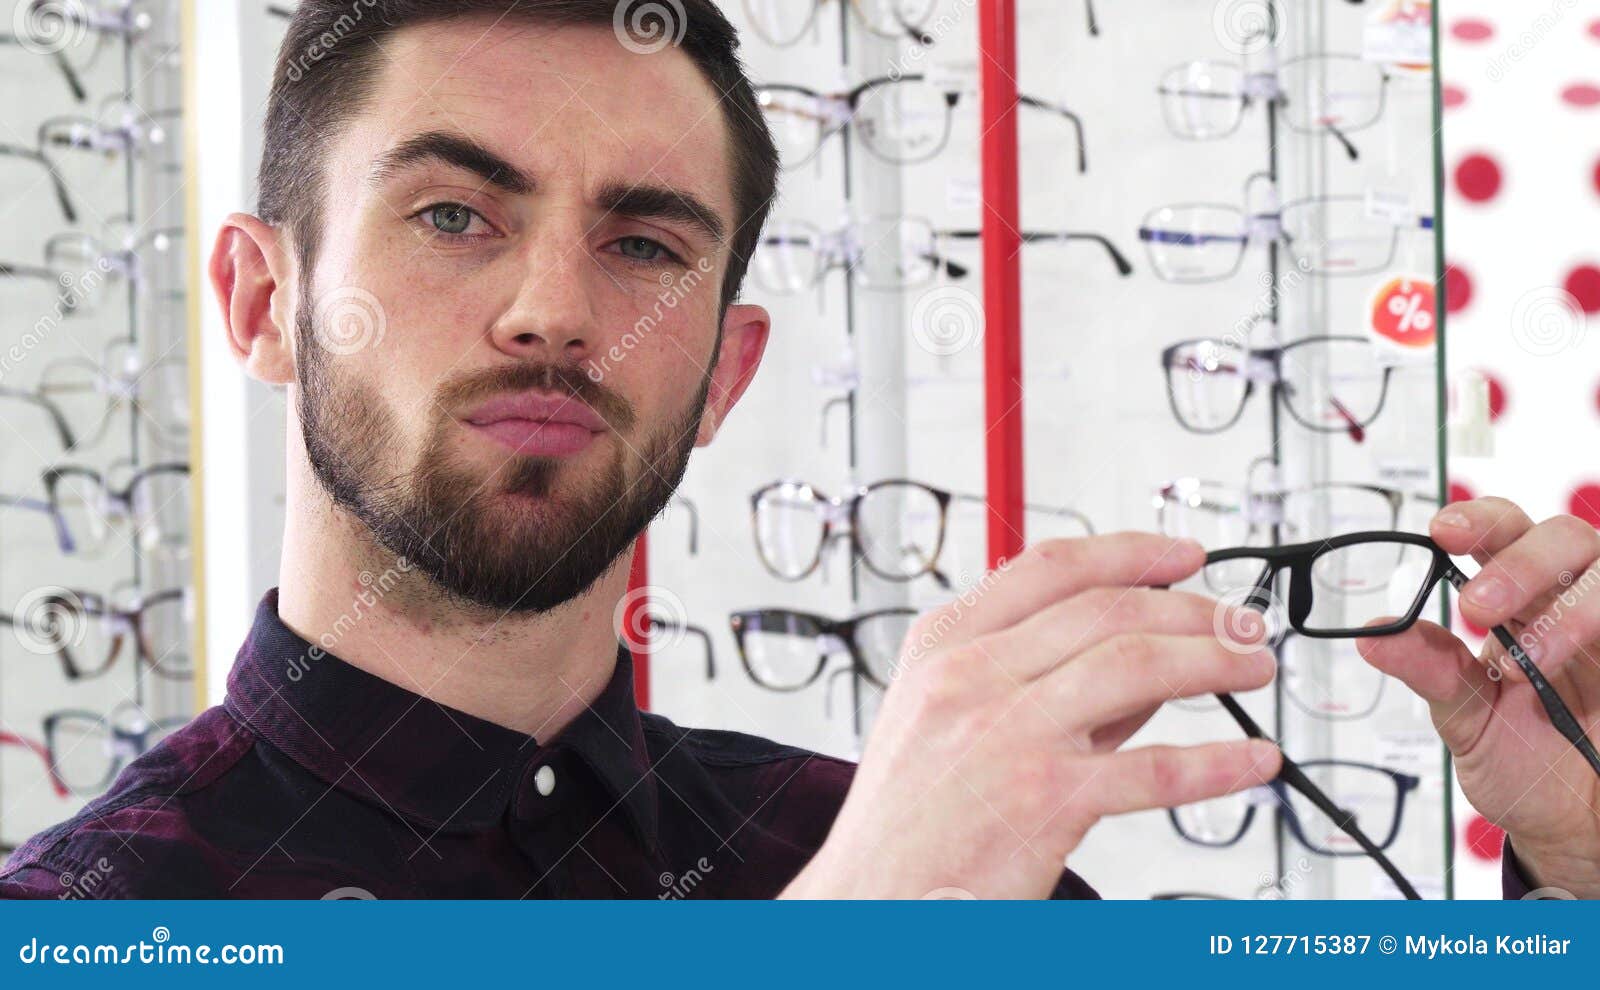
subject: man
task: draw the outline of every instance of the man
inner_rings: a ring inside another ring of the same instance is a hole
[[[1266,685],[1274,665],[1265,647],[1244,655],[1214,636],[1215,601],[1163,589],[1200,567],[1200,547],[1140,533],[1037,545],[994,576],[972,604],[921,617],[859,768],[738,733],[686,730],[637,710],[611,618],[626,589],[631,544],[678,484],[692,446],[709,444],[755,374],[770,327],[766,312],[734,300],[775,188],[776,160],[726,22],[706,0],[686,0],[682,40],[654,49],[616,31],[613,0],[402,0],[368,3],[302,0],[281,53],[269,108],[259,216],[230,216],[209,264],[235,353],[249,375],[290,389],[289,505],[279,589],[266,595],[229,679],[227,699],[138,761],[79,816],[32,839],[9,863],[2,886],[9,896],[57,896],[61,875],[99,866],[101,896],[376,897],[922,896],[953,887],[986,897],[1093,896],[1062,864],[1099,817],[1216,797],[1273,779],[1280,755],[1262,741],[1120,750],[1166,699]],[[1600,894],[1595,784],[1516,679],[1495,680],[1442,628],[1421,624],[1407,635],[1368,644],[1371,660],[1427,697],[1476,806],[1507,828],[1526,881]],[[1486,500],[1452,507],[1433,524],[1440,542],[1485,564],[1462,601],[1475,622],[1536,621],[1563,573],[1595,569],[1600,536],[1570,518],[1534,526],[1512,505]],[[1599,697],[1590,646],[1600,634],[1600,601],[1585,600],[1559,617],[1540,659],[1588,725]],[[707,277],[645,335],[631,332],[666,284],[688,284]]]

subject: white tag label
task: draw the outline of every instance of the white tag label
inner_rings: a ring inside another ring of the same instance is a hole
[[[1409,227],[1417,221],[1417,215],[1409,193],[1392,190],[1368,189],[1365,194],[1365,213],[1368,218],[1388,222],[1398,227]]]
[[[951,176],[946,179],[946,206],[951,211],[969,211],[978,209],[981,204],[981,184],[979,178],[970,176]]]
[[[1442,767],[1442,744],[1437,734],[1428,730],[1383,732],[1376,737],[1377,747],[1373,763],[1404,772],[1436,772]]]
[[[967,61],[937,61],[931,64],[926,73],[927,83],[942,92],[958,92],[964,95],[977,93],[978,85],[978,62],[969,60]]]

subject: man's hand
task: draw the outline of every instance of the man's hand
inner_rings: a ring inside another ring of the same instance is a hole
[[[1429,703],[1433,722],[1452,754],[1463,790],[1477,811],[1507,831],[1518,859],[1537,884],[1561,887],[1581,897],[1600,898],[1600,779],[1571,744],[1556,731],[1521,670],[1492,636],[1478,658],[1457,638],[1435,623],[1419,622],[1403,635],[1360,640],[1359,649],[1376,668],[1400,678]],[[1461,614],[1479,626],[1505,625],[1560,694],[1593,741],[1600,721],[1600,533],[1577,517],[1557,516],[1535,526],[1519,507],[1503,499],[1487,498],[1447,506],[1429,527],[1434,540],[1451,555],[1472,555],[1483,568],[1461,591]]]
[[[1262,687],[1275,672],[1270,650],[1239,647],[1240,627],[1257,639],[1265,631],[1259,615],[1222,607],[1210,598],[1152,587],[1177,583],[1202,567],[1205,554],[1195,542],[1130,533],[1037,544],[952,604],[919,617],[902,648],[900,674],[888,692],[851,789],[823,847],[784,894],[789,897],[918,898],[951,887],[985,898],[1046,897],[1058,882],[1066,857],[1101,816],[1173,806],[1247,789],[1275,778],[1281,755],[1271,743],[1245,740],[1190,746],[1118,750],[1168,699]],[[1227,646],[1215,633],[1219,620],[1229,623]]]

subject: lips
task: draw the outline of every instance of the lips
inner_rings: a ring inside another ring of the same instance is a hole
[[[543,392],[525,392],[496,398],[479,406],[464,418],[466,424],[490,438],[525,455],[557,456],[576,453],[586,448],[598,434],[608,430],[608,424],[587,404],[573,396]]]

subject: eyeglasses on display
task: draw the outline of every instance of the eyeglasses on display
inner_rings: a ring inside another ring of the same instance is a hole
[[[80,115],[57,116],[45,120],[38,129],[38,146],[74,151],[85,151],[108,157],[155,151],[171,146],[171,129],[182,120],[182,110],[178,108],[146,109],[120,96],[112,96],[102,101],[93,117]]]
[[[0,625],[10,626],[27,641],[56,653],[65,676],[71,680],[88,680],[104,676],[122,655],[131,655],[161,677],[171,680],[187,680],[193,677],[189,640],[192,600],[185,589],[175,588],[140,596],[125,607],[112,604],[107,596],[90,592],[61,589],[33,603],[25,615],[15,616],[0,612]]]
[[[1339,142],[1353,161],[1360,153],[1348,135],[1374,124],[1382,117],[1390,76],[1381,63],[1346,54],[1317,54],[1282,61],[1275,72],[1251,72],[1243,64],[1214,60],[1194,60],[1174,67],[1163,74],[1158,90],[1166,123],[1174,135],[1188,140],[1209,140],[1234,134],[1251,105],[1261,103],[1277,111],[1290,129],[1301,134],[1327,134]]]
[[[62,76],[70,90],[75,101],[81,103],[87,100],[87,92],[76,69],[60,49],[51,49],[47,56],[56,69]],[[9,32],[0,32],[0,45],[31,46],[32,42]]]
[[[106,789],[124,766],[150,750],[187,721],[183,716],[152,720],[133,705],[128,705],[107,716],[84,710],[63,710],[50,713],[44,717],[45,745],[50,763],[56,775],[72,792],[82,795],[98,794]]]
[[[127,408],[152,442],[170,453],[186,452],[189,438],[188,362],[177,358],[162,358],[148,363],[130,348],[114,352],[108,351],[106,364],[98,364],[86,358],[62,358],[43,368],[37,394],[50,403],[67,422],[79,447],[92,448],[102,440],[119,412]]]
[[[1433,217],[1410,215],[1381,204],[1371,195],[1333,195],[1299,199],[1270,212],[1250,213],[1240,207],[1205,203],[1174,204],[1151,210],[1138,229],[1157,277],[1175,283],[1202,283],[1226,280],[1239,272],[1248,245],[1278,241],[1305,274],[1327,277],[1350,277],[1380,273],[1393,265],[1402,232],[1433,229]]]
[[[940,241],[968,241],[982,238],[980,229],[938,229],[922,218],[882,215],[865,217],[826,232],[805,221],[780,221],[770,224],[753,257],[750,269],[752,280],[764,290],[777,295],[794,295],[819,285],[830,271],[845,270],[857,286],[870,290],[897,291],[930,285],[940,276],[956,279],[966,278],[970,269],[951,258]],[[1024,244],[1091,242],[1107,253],[1121,276],[1128,276],[1133,266],[1106,236],[1093,233],[1031,230],[1021,233]]]
[[[945,544],[949,511],[952,502],[984,503],[981,496],[954,493],[910,480],[892,479],[861,487],[844,498],[832,498],[801,481],[785,480],[766,485],[751,495],[752,519],[758,553],[766,569],[780,580],[800,581],[816,571],[829,544],[848,537],[853,552],[871,572],[884,579],[905,582],[928,574],[946,589],[952,582],[937,566]],[[1048,514],[1086,535],[1094,533],[1088,518],[1071,509],[1029,505],[1026,511]]]
[[[829,137],[850,128],[870,154],[887,163],[897,165],[919,164],[935,158],[948,144],[961,91],[937,87],[922,74],[910,73],[871,78],[842,93],[823,92],[802,84],[776,83],[756,87],[756,97],[764,112],[785,168],[794,168],[811,161]],[[1088,170],[1082,118],[1064,106],[1022,93],[1019,104],[1063,118],[1073,127],[1079,150],[1078,171]]]
[[[61,408],[54,402],[36,390],[26,390],[0,385],[0,399],[8,399],[27,403],[39,408],[49,420],[54,433],[64,451],[70,451],[77,447],[77,438],[71,429]]]
[[[1346,433],[1358,444],[1384,407],[1395,365],[1382,363],[1374,345],[1366,337],[1329,335],[1305,338],[1282,347],[1252,348],[1234,340],[1203,338],[1181,341],[1163,349],[1161,356],[1171,408],[1180,425],[1191,432],[1209,434],[1225,431],[1236,424],[1259,382],[1268,385],[1273,402],[1281,403],[1295,420],[1308,429],[1324,433]]]
[[[64,218],[68,223],[75,223],[78,217],[64,180],[56,164],[40,150],[10,143],[0,143],[0,156],[31,162],[44,169],[50,180],[55,197]],[[55,273],[51,273],[48,277],[55,279]]]
[[[837,0],[846,5],[858,23],[872,33],[890,40],[908,39],[923,47],[931,46],[936,40],[922,30],[936,6],[935,0]],[[828,0],[743,0],[743,8],[752,31],[772,46],[784,48],[796,45],[814,28],[819,12]]]
[[[715,663],[712,639],[709,631],[700,626],[685,622],[678,622],[650,612],[646,617],[646,621],[652,633],[666,633],[670,635],[687,635],[695,637],[702,645],[705,657],[706,681],[715,680]]]
[[[0,746],[13,746],[27,750],[37,756],[45,770],[53,790],[58,797],[67,797],[71,791],[56,771],[48,753],[47,747],[37,741],[0,729]]]
[[[1293,792],[1281,780],[1249,790],[1168,810],[1169,819],[1180,836],[1194,844],[1222,849],[1237,844],[1248,831],[1262,805],[1276,810],[1295,839],[1312,852],[1327,856],[1359,856],[1365,853],[1336,821],[1304,797]],[[1299,768],[1342,811],[1358,822],[1378,849],[1388,849],[1399,835],[1407,797],[1420,786],[1420,778],[1374,765],[1337,760],[1317,760],[1298,763]]]
[[[1207,549],[1266,543],[1275,529],[1292,542],[1343,532],[1397,529],[1408,494],[1389,486],[1350,482],[1322,482],[1275,490],[1260,490],[1192,477],[1177,479],[1161,487],[1154,499],[1160,532],[1170,537],[1194,539]]]
[[[729,620],[745,669],[754,683],[774,691],[799,691],[816,682],[831,655],[846,653],[855,672],[878,688],[886,688],[892,679],[904,640],[917,611],[907,608],[892,608],[865,613],[841,622],[805,612],[774,608],[734,612]]]
[[[152,553],[179,553],[187,546],[188,464],[175,462],[155,464],[135,470],[124,485],[117,486],[98,470],[78,465],[55,466],[44,471],[43,481],[51,508],[71,535],[72,548],[62,546],[64,552],[96,557],[110,549],[113,534],[128,528],[142,550]]]

